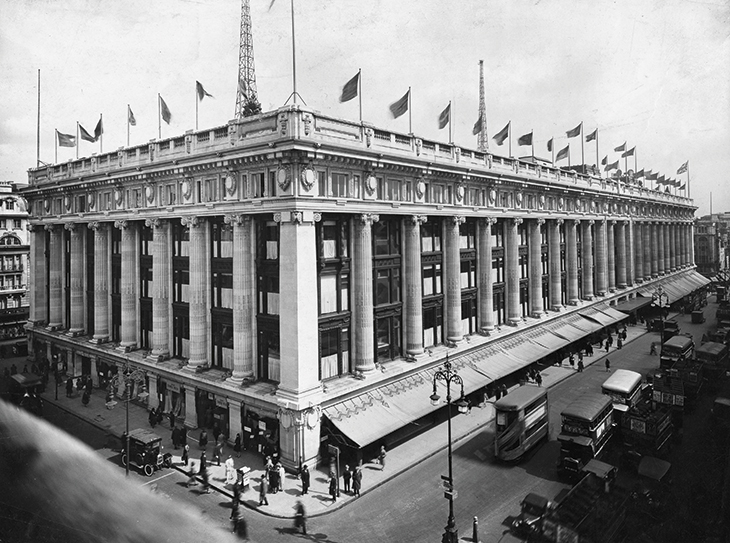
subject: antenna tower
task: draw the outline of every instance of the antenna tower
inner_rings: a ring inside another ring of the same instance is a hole
[[[487,125],[484,80],[483,60],[479,60],[480,73],[479,78],[479,119],[481,119],[481,129],[478,135],[478,150],[485,153],[488,149]]]
[[[239,62],[236,103],[235,118],[239,119],[261,113],[261,106],[258,100],[255,73],[252,31],[250,12],[250,0],[242,0],[240,35]]]

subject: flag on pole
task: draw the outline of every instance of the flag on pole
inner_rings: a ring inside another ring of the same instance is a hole
[[[619,165],[619,161],[612,162],[614,163],[609,164],[605,167],[605,171],[610,171],[616,169],[618,169]]]
[[[96,138],[87,131],[83,126],[79,124],[79,130],[81,139],[87,141],[91,142],[95,142]]]
[[[100,138],[103,133],[103,126],[102,119],[101,116],[95,128],[94,133],[94,141],[96,141]]]
[[[128,121],[129,125],[134,126],[136,126],[136,120],[134,115],[131,109],[132,108],[128,106]]]
[[[635,151],[635,147],[630,148],[632,149],[626,151],[623,153],[622,153],[621,157],[624,158],[631,156],[633,156]]]
[[[622,152],[626,150],[626,142],[624,142],[624,143],[614,149],[615,152]]]
[[[688,170],[688,162],[690,161],[686,161],[683,165],[682,164],[678,170],[677,169],[677,174],[681,174],[687,172]]]
[[[76,135],[69,135],[56,131],[58,140],[58,145],[61,147],[76,147]]]
[[[603,165],[607,165],[608,163],[608,157],[607,155],[602,159],[601,164]]]
[[[481,114],[475,123],[472,130],[473,135],[476,135],[482,132],[483,120]]]
[[[521,136],[518,140],[518,146],[528,146],[532,145],[533,134],[532,132]]]
[[[652,180],[656,181],[658,178],[658,173],[652,173],[646,172],[645,177],[648,180]]]
[[[171,118],[171,113],[167,105],[162,97],[160,96],[159,101],[160,99],[161,115],[163,120],[168,124],[170,124]]]
[[[214,96],[206,91],[203,86],[199,81],[196,81],[196,87],[198,98],[201,102],[205,96],[209,97],[214,98]]]
[[[657,178],[657,183],[660,184],[666,184],[665,176],[663,175],[662,175]]]
[[[598,129],[595,129],[592,133],[587,135],[586,138],[586,142],[588,142],[596,140],[597,136],[597,133]]]
[[[547,148],[548,152],[552,152],[553,144],[553,138],[551,138],[547,143]]]
[[[555,159],[556,162],[568,157],[569,151],[569,145],[567,145],[567,146],[559,151],[556,156]]]
[[[438,120],[438,125],[439,129],[443,129],[450,121],[451,104],[449,103],[446,107],[440,114]]]
[[[341,96],[339,100],[341,102],[346,102],[358,96],[358,89],[360,74],[359,72],[353,77],[343,86]]]
[[[642,170],[638,171],[635,175],[636,178],[643,177],[644,177],[645,173],[643,168]]]
[[[238,89],[241,94],[245,100],[248,100],[247,91],[247,87],[245,82],[243,78],[239,78],[238,83]]]
[[[390,105],[389,108],[394,118],[398,118],[408,111],[409,105],[409,98],[410,90],[409,90],[398,100]]]
[[[582,127],[582,121],[580,124],[573,129],[570,130],[566,132],[566,136],[569,138],[575,137],[579,135],[580,135]]]
[[[686,183],[682,183],[679,187],[679,190],[685,190],[686,188]]]
[[[500,131],[494,136],[493,135],[493,140],[498,144],[496,145],[501,146],[504,142],[507,137],[508,137],[510,124],[508,121],[508,124]]]

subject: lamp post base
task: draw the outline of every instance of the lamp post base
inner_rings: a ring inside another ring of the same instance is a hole
[[[459,543],[458,530],[455,526],[447,526],[444,533],[442,537],[442,543]]]

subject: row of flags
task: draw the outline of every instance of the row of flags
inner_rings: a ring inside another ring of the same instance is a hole
[[[94,143],[100,140],[103,133],[103,123],[101,115],[100,118],[94,130],[94,135],[90,134],[81,124],[77,122],[77,128],[80,134],[80,139]],[[76,147],[77,143],[77,136],[63,133],[56,130],[58,147]]]

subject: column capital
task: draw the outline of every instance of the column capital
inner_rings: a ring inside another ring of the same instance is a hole
[[[607,220],[607,224],[609,224],[613,226],[620,222],[614,219],[609,219],[611,220]]]
[[[425,223],[428,219],[426,215],[411,215],[406,221],[413,224],[413,225],[420,226]]]
[[[486,217],[478,219],[482,222],[482,223],[488,227],[490,227],[495,224],[496,224],[497,220],[495,217]]]
[[[545,220],[544,218],[539,218],[535,221],[538,226],[544,225],[546,221]]]
[[[455,226],[459,226],[465,222],[465,218],[466,217],[457,215],[455,216],[450,217],[450,219]]]
[[[39,232],[44,230],[44,225],[40,224],[35,224],[27,223],[26,226],[27,231],[32,232]]]
[[[97,231],[101,228],[105,226],[105,223],[98,221],[92,221],[88,223],[87,224],[87,228],[90,230]]]
[[[44,229],[49,232],[53,232],[55,229],[55,225],[53,224],[48,224],[44,226]]]
[[[155,218],[148,218],[146,219],[145,220],[145,225],[146,227],[154,229],[162,227],[166,225],[165,219]]]
[[[76,223],[65,223],[64,226],[65,230],[72,232],[75,231],[77,226]]]
[[[523,219],[518,217],[517,218],[513,218],[509,219],[512,220],[515,226],[517,226],[523,223]]]
[[[571,219],[570,221],[574,223],[573,226],[577,227],[580,226],[581,222],[581,220],[579,219]]]
[[[273,218],[274,222],[279,223],[286,223],[299,224],[320,222],[322,217],[322,213],[316,212],[312,213],[308,211],[283,211],[285,212],[274,213]]]
[[[240,226],[245,224],[251,222],[251,216],[242,214],[225,214],[224,217],[224,222],[229,225]]]
[[[126,220],[118,220],[114,221],[114,227],[123,230],[127,228],[128,226],[128,221]]]
[[[556,225],[561,226],[559,225],[563,225],[565,221],[564,220],[563,218],[559,218],[555,220]]]
[[[366,226],[370,226],[374,223],[379,221],[379,214],[366,213],[365,214],[361,214],[359,217],[360,222]]]
[[[588,226],[590,226],[594,225],[596,221],[593,219],[589,219],[587,222]]]
[[[189,229],[200,226],[202,221],[198,217],[194,216],[185,216],[180,219],[182,226]]]

